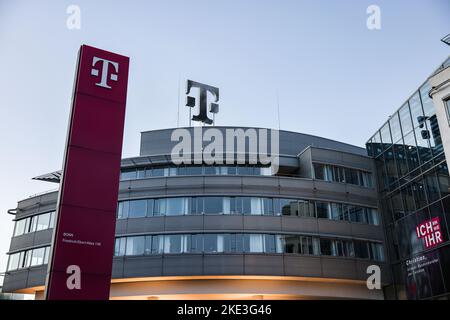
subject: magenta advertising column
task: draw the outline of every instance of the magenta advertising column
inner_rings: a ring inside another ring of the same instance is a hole
[[[52,252],[47,273],[46,298],[50,300],[91,299],[108,299],[110,286],[120,171],[122,145],[126,103],[129,61],[127,57],[88,46],[82,45],[79,53],[63,167],[62,179],[58,199],[56,225],[52,243]]]

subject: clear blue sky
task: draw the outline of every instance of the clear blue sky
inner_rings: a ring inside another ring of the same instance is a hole
[[[220,87],[221,99],[217,125],[278,127],[276,97],[278,91],[281,111],[281,128],[325,137],[361,146],[393,111],[403,102],[450,53],[450,48],[438,40],[450,32],[450,1],[446,0],[347,0],[271,1],[249,0],[135,1],[34,1],[0,0],[0,148],[1,152],[0,163],[0,273],[6,269],[6,257],[13,228],[12,217],[5,210],[16,207],[16,201],[57,186],[29,180],[34,176],[61,168],[77,50],[83,43],[131,56],[131,61],[123,157],[138,156],[140,131],[171,127],[177,125],[178,81],[188,78]],[[381,30],[371,31],[366,28],[366,8],[374,3],[381,8]],[[81,9],[81,30],[69,30],[66,26],[66,7],[76,3]],[[189,124],[185,108],[181,108],[181,125]]]

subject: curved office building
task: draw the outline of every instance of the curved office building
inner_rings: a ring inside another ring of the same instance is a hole
[[[275,172],[261,162],[253,163],[209,165],[198,160],[191,164],[174,165],[170,154],[178,141],[171,139],[174,129],[142,132],[140,156],[123,159],[116,227],[116,239],[110,295],[112,299],[278,299],[309,299],[334,298],[383,299],[383,290],[369,290],[366,285],[368,265],[380,266],[382,286],[390,282],[384,247],[384,233],[379,213],[373,161],[362,148],[310,135],[284,131],[279,131],[279,170]],[[3,287],[4,292],[36,293],[38,299],[43,297],[47,264],[53,229],[57,195],[57,190],[28,198],[19,202],[17,209],[9,211],[14,215],[15,228],[10,247],[8,268]],[[59,183],[59,172],[34,178]],[[260,128],[242,128],[246,134],[252,132],[262,139]],[[225,131],[238,129],[233,127],[212,127],[225,135]],[[245,159],[251,158],[251,151],[245,147]],[[184,128],[186,132],[194,135],[194,128]]]

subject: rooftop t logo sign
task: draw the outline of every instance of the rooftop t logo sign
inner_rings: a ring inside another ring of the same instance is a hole
[[[92,64],[91,75],[96,77],[100,75],[100,82],[96,83],[97,86],[103,87],[109,89],[111,89],[111,85],[110,87],[107,82],[108,80],[108,75],[109,65],[112,65],[115,73],[111,73],[109,77],[109,79],[113,81],[117,81],[118,79],[119,64],[116,62],[111,61],[106,59],[104,59],[94,56],[93,59]],[[101,67],[101,72],[100,70],[95,68],[95,67],[98,63]]]
[[[208,124],[212,124],[213,120],[208,117],[207,108],[207,96],[208,92],[212,94],[215,100],[210,105],[210,112],[214,114],[218,112],[218,105],[217,103],[219,99],[219,89],[215,87],[201,83],[190,80],[187,80],[186,94],[190,93],[192,88],[199,88],[199,113],[191,118],[194,121],[199,121]],[[191,96],[187,96],[186,106],[191,108],[195,107],[195,103],[196,99]]]
[[[435,217],[430,220],[425,221],[420,224],[416,227],[416,234],[419,239],[424,239],[426,248],[432,248],[443,242],[442,234],[440,227],[440,217]]]

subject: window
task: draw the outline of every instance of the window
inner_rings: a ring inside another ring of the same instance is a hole
[[[279,199],[279,211],[282,215],[293,216],[297,216],[298,214],[298,203],[296,200],[290,199]]]
[[[369,247],[370,251],[370,258],[371,260],[380,261],[384,261],[384,254],[383,247],[381,244],[377,243],[370,243]]]
[[[21,260],[22,257],[23,259],[23,252],[18,252],[20,253],[15,253],[10,255],[9,258],[7,269],[9,271],[15,270],[20,268]]]
[[[142,179],[146,177],[146,173],[145,168],[138,168],[137,171],[137,179]]]
[[[358,171],[354,169],[346,168],[345,167],[346,182],[352,184],[359,185]]]
[[[191,205],[191,209],[189,214],[203,214],[204,212],[204,207],[203,198],[201,197],[192,197],[190,203],[191,201],[190,207]]]
[[[316,201],[316,209],[317,217],[320,218],[331,219],[330,209],[329,207],[329,203]]]
[[[320,239],[320,251],[321,255],[333,256],[335,255],[335,251],[333,243],[331,239]]]
[[[147,212],[147,200],[133,200],[129,202],[129,218],[132,218],[145,217]]]
[[[444,103],[446,111],[449,124],[450,124],[450,99],[449,99],[445,101],[444,102]]]
[[[203,247],[204,252],[208,253],[212,253],[223,252],[223,239],[224,238],[219,235],[215,234],[205,234],[203,237]]]
[[[154,208],[153,215],[156,216],[162,216],[166,214],[166,199],[164,198],[162,199],[155,199],[154,204]]]
[[[27,250],[26,252],[25,250],[24,258],[23,267],[25,268],[30,266],[31,262],[32,254],[32,250]]]
[[[397,143],[401,138],[402,137],[402,133],[400,127],[400,122],[398,113],[395,113],[391,118],[389,121],[390,126],[391,130],[393,143]]]
[[[135,237],[127,237],[126,246],[126,255],[143,255],[144,253],[145,241],[145,237],[143,236],[137,236]]]
[[[17,220],[15,224],[14,236],[18,236],[23,234],[27,232],[29,227],[30,218],[24,218],[26,219]]]
[[[187,252],[196,253],[202,253],[204,249],[203,248],[203,234],[193,234],[188,238],[187,251]]]
[[[166,202],[166,216],[183,215],[188,214],[189,210],[189,198],[168,198]]]
[[[364,187],[370,188],[373,186],[372,183],[372,177],[371,173],[363,171],[359,171],[359,177],[360,185]]]
[[[411,131],[412,131],[413,128],[411,118],[409,107],[408,103],[405,103],[401,108],[399,111],[399,115],[403,134],[405,135]]]
[[[301,254],[308,255],[313,254],[313,246],[312,237],[308,237],[302,236],[300,238],[300,245],[301,251],[300,249]]]
[[[383,149],[385,149],[391,144],[392,144],[391,132],[390,131],[389,122],[386,122],[385,124],[380,130],[381,139],[383,144]]]
[[[151,176],[154,177],[164,177],[165,173],[164,170],[165,172],[164,168],[152,168],[151,171]]]
[[[368,243],[367,242],[359,241],[354,241],[354,247],[355,257],[365,259],[369,259]]]
[[[44,214],[38,215],[38,218],[36,227],[36,231],[44,230],[49,228],[50,220],[50,213],[46,213]]]
[[[351,222],[362,223],[366,223],[368,222],[367,217],[367,212],[365,208],[357,206],[349,206],[349,212],[350,220]]]
[[[325,180],[325,166],[321,164],[315,163],[313,164],[314,170],[315,179],[321,180]]]
[[[181,253],[185,252],[186,245],[185,244],[185,240],[186,238],[181,235],[167,235],[165,236],[164,237],[164,253],[171,254]]]
[[[273,199],[269,198],[262,198],[262,211],[263,215],[273,215],[274,213],[273,203]]]
[[[205,197],[204,200],[204,213],[207,214],[220,214],[224,212],[223,208],[222,197]]]
[[[117,215],[118,219],[123,219],[128,218],[129,208],[129,201],[121,201],[123,202],[119,202],[118,207],[118,211]]]
[[[56,211],[55,211],[51,212],[51,213],[49,225],[49,228],[54,228],[55,224],[56,216]]]
[[[371,208],[366,208],[368,220],[368,223],[372,225],[377,225],[377,227],[380,223],[379,217],[377,209]]]
[[[277,251],[277,249],[275,239],[275,235],[267,234],[264,235],[264,252],[269,253],[276,253]]]
[[[151,253],[154,254],[162,254],[164,249],[164,240],[163,235],[154,235],[156,236],[152,236],[152,241]]]
[[[284,252],[287,253],[292,253],[297,254],[301,253],[300,240],[299,236],[284,236]]]
[[[121,173],[121,180],[131,180],[136,179],[137,175],[136,173],[136,169],[129,169],[127,170],[123,170]]]
[[[231,236],[231,252],[243,252],[244,248],[244,238],[242,234],[234,234],[232,235]]]
[[[304,200],[300,200],[299,202],[298,200],[298,215],[302,217],[315,217],[314,208],[314,203],[309,201]]]
[[[125,237],[115,238],[115,247],[114,256],[124,256],[126,251],[126,239]]]
[[[342,204],[336,203],[332,203],[331,206],[331,216],[333,220],[347,220],[346,213]]]
[[[337,256],[350,257],[354,256],[353,243],[350,241],[340,240],[336,240],[334,241],[335,245],[336,253]]]
[[[345,183],[345,178],[344,169],[343,167],[333,166],[332,169],[333,177],[333,181],[338,182]]]
[[[260,253],[263,252],[263,235],[261,234],[244,234],[244,252],[256,253]]]
[[[44,261],[45,249],[47,248],[43,247],[42,248],[34,249],[32,251],[31,263],[30,266],[33,266],[42,265]]]
[[[145,236],[144,253],[146,255],[147,255],[151,254],[151,250],[152,246],[151,241],[152,243],[152,236]]]
[[[30,228],[29,232],[35,232],[37,229],[38,222],[39,216],[37,215],[32,217],[31,218]]]
[[[409,102],[411,113],[414,128],[415,127],[422,123],[419,120],[423,119],[423,113],[422,106],[419,95],[419,92],[417,92],[410,98]]]
[[[264,210],[264,203],[262,198],[254,197],[242,197],[237,199],[240,200],[242,201],[241,209],[240,207],[242,213],[246,215],[262,215]],[[267,202],[267,212],[270,212],[271,208],[270,207],[270,202]]]
[[[434,115],[435,114],[435,110],[434,105],[432,100],[429,96],[428,94],[431,89],[430,85],[429,85],[428,81],[424,83],[424,84],[420,89],[420,94],[425,116],[430,117]]]

